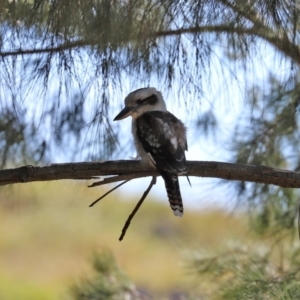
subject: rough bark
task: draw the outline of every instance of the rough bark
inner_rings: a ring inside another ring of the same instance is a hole
[[[99,182],[102,184],[124,180],[159,175],[155,169],[145,166],[138,161],[123,160],[119,161],[91,162],[72,163],[54,164],[41,167],[29,165],[13,169],[0,170],[0,185],[4,185],[18,183],[24,183],[38,181],[46,181],[67,179],[82,180],[97,179],[98,176],[111,176]],[[191,176],[217,178],[229,180],[235,180],[278,185],[276,186],[296,188],[300,186],[300,173],[268,167],[227,163],[208,161],[188,161],[188,175]]]

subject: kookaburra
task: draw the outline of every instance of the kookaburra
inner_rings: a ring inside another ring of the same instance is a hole
[[[172,114],[167,111],[165,103],[161,93],[154,88],[142,88],[132,92],[125,98],[125,108],[115,117],[114,121],[123,119],[129,116],[132,116],[132,132],[138,156],[140,157],[143,162],[152,164],[158,171],[164,179],[165,185],[171,208],[175,216],[183,216],[183,206],[178,179],[178,175],[186,174],[186,165],[185,150],[187,150],[186,129],[183,123]]]

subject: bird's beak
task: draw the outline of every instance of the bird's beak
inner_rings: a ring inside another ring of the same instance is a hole
[[[131,112],[133,109],[133,107],[126,107],[114,118],[114,122],[115,121],[121,120],[129,116]]]

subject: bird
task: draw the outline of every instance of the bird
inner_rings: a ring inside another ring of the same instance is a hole
[[[186,134],[187,130],[184,123],[167,110],[162,94],[153,87],[147,87],[138,89],[128,94],[125,100],[125,106],[121,111],[113,120],[118,121],[130,116],[132,117],[132,132],[138,157],[142,162],[155,167],[162,177],[164,181],[170,206],[175,216],[182,217],[184,211],[180,189],[178,178],[179,175],[187,175],[187,170],[185,153],[188,149]]]

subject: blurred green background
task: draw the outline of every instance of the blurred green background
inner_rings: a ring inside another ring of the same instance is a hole
[[[62,182],[34,183],[7,187],[1,195],[0,216],[1,221],[0,234],[0,299],[10,300],[17,299],[67,299],[70,295],[70,288],[93,274],[91,259],[95,253],[100,253],[106,249],[110,250],[121,268],[138,288],[156,299],[176,299],[171,295],[195,295],[191,299],[199,299],[197,295],[210,295],[230,277],[230,267],[219,281],[216,276],[209,280],[209,276],[205,275],[206,280],[201,280],[199,270],[197,272],[197,261],[205,257],[216,257],[229,249],[238,249],[247,253],[247,258],[251,261],[252,257],[249,253],[254,249],[266,254],[270,246],[275,249],[267,255],[276,264],[283,263],[286,259],[283,254],[292,249],[290,234],[288,235],[289,243],[282,243],[276,248],[274,234],[261,236],[255,233],[248,220],[242,212],[226,212],[216,208],[208,208],[203,211],[195,211],[187,208],[183,218],[174,218],[167,202],[155,201],[150,195],[143,204],[131,224],[123,241],[118,240],[123,225],[141,195],[135,195],[129,198],[124,194],[122,188],[90,209],[89,204],[106,191],[100,188],[89,189],[86,182],[60,181]],[[244,262],[239,255],[240,269]],[[300,243],[295,239],[297,248]]]
[[[151,194],[146,200],[132,222],[123,241],[118,240],[123,225],[141,195],[128,198],[122,194],[122,189],[107,197],[91,209],[88,205],[103,193],[103,189],[88,189],[86,183],[74,183],[66,181],[61,182],[36,183],[9,187],[1,194],[0,217],[1,221],[0,234],[0,299],[59,299],[67,293],[68,287],[91,271],[90,260],[93,253],[108,248],[112,251],[120,265],[137,286],[157,295],[167,295],[175,291],[184,291],[196,287],[194,278],[185,266],[187,258],[194,249],[210,253],[231,242],[238,241],[250,242],[244,220],[216,209],[208,210],[203,212],[187,210],[183,218],[175,218],[167,204],[152,200]]]
[[[129,119],[119,122],[112,121],[123,105],[126,94],[140,87],[155,86],[165,98],[168,108],[188,126],[188,160],[209,160],[285,169],[295,172],[300,171],[300,0],[266,0],[254,1],[204,0],[200,1],[80,0],[0,0],[0,169],[29,165],[39,166],[55,163],[82,161],[99,161],[123,159],[134,155]],[[240,181],[216,181],[201,188],[207,180],[191,178],[193,188],[180,184],[186,211],[182,220],[173,216],[165,195],[156,196],[153,190],[133,221],[123,242],[118,241],[122,227],[141,195],[129,194],[128,186],[121,188],[92,208],[88,205],[106,191],[100,188],[88,189],[87,182],[48,182],[0,187],[0,300],[21,299],[121,300],[134,299],[188,299],[267,299],[300,299],[300,248],[296,221],[300,195],[298,189],[289,189],[267,184],[258,184]],[[221,205],[237,206],[234,212],[206,205],[217,202]],[[142,187],[135,181],[134,192],[142,193]],[[196,201],[201,211],[187,206]],[[164,187],[158,189],[164,193]]]

